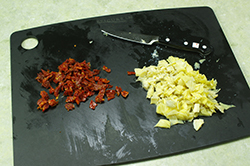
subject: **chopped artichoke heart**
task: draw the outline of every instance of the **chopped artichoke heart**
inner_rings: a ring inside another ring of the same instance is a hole
[[[200,64],[197,62],[195,62],[194,67],[196,69],[200,69]]]
[[[171,126],[178,124],[184,124],[184,122],[183,121],[176,118],[172,118],[174,119],[169,119]]]
[[[223,107],[220,105],[215,105],[216,108],[222,113],[224,113],[224,107]]]
[[[145,67],[141,69],[139,68],[135,68],[134,70],[136,74],[136,76],[144,77],[147,73],[148,72],[144,69],[147,67]]]
[[[164,103],[160,103],[157,105],[156,112],[157,113],[162,115],[166,115],[164,113],[166,112],[167,108],[167,107]]]
[[[151,97],[151,103],[149,104],[157,104],[159,99],[160,99],[158,96],[154,95]]]
[[[196,119],[194,120],[193,121],[193,126],[196,131],[197,131],[201,128],[204,123],[204,120],[202,119]]]
[[[220,106],[224,108],[226,110],[230,108],[232,108],[236,106],[234,105],[230,105],[219,102]]]
[[[157,127],[166,128],[170,128],[171,126],[171,125],[170,121],[169,121],[165,119],[160,119],[156,125],[154,126]]]
[[[166,106],[167,106],[171,108],[175,108],[176,106],[176,102],[172,100],[168,99],[165,100]]]
[[[200,104],[196,104],[198,103],[194,104],[193,112],[195,113],[199,113],[200,111]]]
[[[206,59],[201,59],[198,61],[202,64]]]
[[[151,85],[147,93],[147,98],[151,98],[153,95],[154,91],[154,87],[155,86]]]
[[[158,67],[164,67],[168,65],[168,62],[166,60],[162,60],[158,62]]]
[[[185,121],[191,122],[195,118],[199,116],[210,116],[218,110],[224,114],[224,110],[234,107],[234,105],[229,105],[217,102],[216,99],[220,90],[221,89],[216,89],[217,83],[216,79],[208,80],[204,74],[200,74],[198,70],[193,70],[193,68],[188,62],[183,59],[176,57],[171,56],[166,60],[159,60],[157,66],[152,65],[148,67],[144,66],[143,68],[135,68],[134,70],[137,77],[137,81],[141,81],[143,89],[147,90],[147,94],[146,98],[150,99],[151,103],[156,105],[156,113],[164,116],[171,121],[161,119],[157,124],[156,127],[164,126],[164,128],[170,128],[170,125],[181,124]],[[194,120],[196,125],[195,130],[200,128],[202,124],[197,127],[197,120]]]

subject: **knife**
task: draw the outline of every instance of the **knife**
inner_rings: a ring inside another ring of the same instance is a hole
[[[213,50],[213,48],[210,44],[209,41],[204,38],[193,36],[186,36],[180,37],[180,35],[178,34],[171,34],[163,36],[150,35],[134,33],[133,32],[117,31],[112,32],[110,31],[108,32],[104,30],[100,30],[102,31],[104,35],[108,35],[117,38],[128,41],[147,45],[151,45],[155,43],[161,44],[174,48],[182,50],[190,51],[199,53],[200,55],[205,56],[209,55]]]

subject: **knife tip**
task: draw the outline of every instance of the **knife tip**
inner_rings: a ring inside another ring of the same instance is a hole
[[[109,33],[104,30],[102,30],[100,31],[104,34],[102,35],[108,36]]]

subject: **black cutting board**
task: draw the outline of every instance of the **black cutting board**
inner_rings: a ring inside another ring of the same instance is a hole
[[[250,135],[250,93],[248,86],[213,11],[207,7],[195,7],[127,13],[79,20],[61,23],[24,30],[16,32],[11,35],[11,61],[12,99],[14,150],[14,162],[15,166],[24,165],[28,166],[39,165],[100,165],[130,162],[170,155],[242,138]],[[150,101],[145,98],[146,92],[136,80],[135,76],[128,76],[126,72],[138,67],[157,64],[158,60],[165,59],[171,55],[184,58],[192,65],[202,59],[198,54],[173,49],[159,45],[146,46],[117,39],[102,34],[101,29],[107,30],[112,29],[158,35],[166,35],[172,32],[203,37],[209,40],[214,49],[213,53],[206,58],[205,62],[201,65],[200,72],[206,75],[208,79],[215,78],[218,82],[217,88],[221,88],[217,101],[237,106],[222,114],[218,113],[210,117],[204,117],[205,123],[201,130],[197,132],[193,129],[192,123],[174,126],[169,129],[153,128],[159,119],[163,118],[155,113],[155,105],[150,105]],[[130,92],[128,99],[119,97],[99,105],[94,111],[89,108],[91,98],[69,113],[64,107],[65,97],[59,97],[60,102],[58,106],[44,113],[38,110],[36,103],[40,97],[39,92],[44,89],[35,79],[40,69],[57,71],[57,66],[70,57],[80,62],[84,60],[92,63],[92,69],[96,68],[100,69],[104,64],[113,70],[110,74],[101,71],[101,76],[110,80],[112,85],[117,85]],[[34,36],[39,42],[35,49],[27,50],[21,47],[22,40]],[[159,58],[151,57],[154,50],[158,50]]]

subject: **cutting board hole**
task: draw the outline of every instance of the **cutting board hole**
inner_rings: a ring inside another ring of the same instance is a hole
[[[26,39],[21,43],[21,46],[25,49],[30,50],[35,48],[38,44],[38,40],[37,39],[33,37],[30,37]]]

